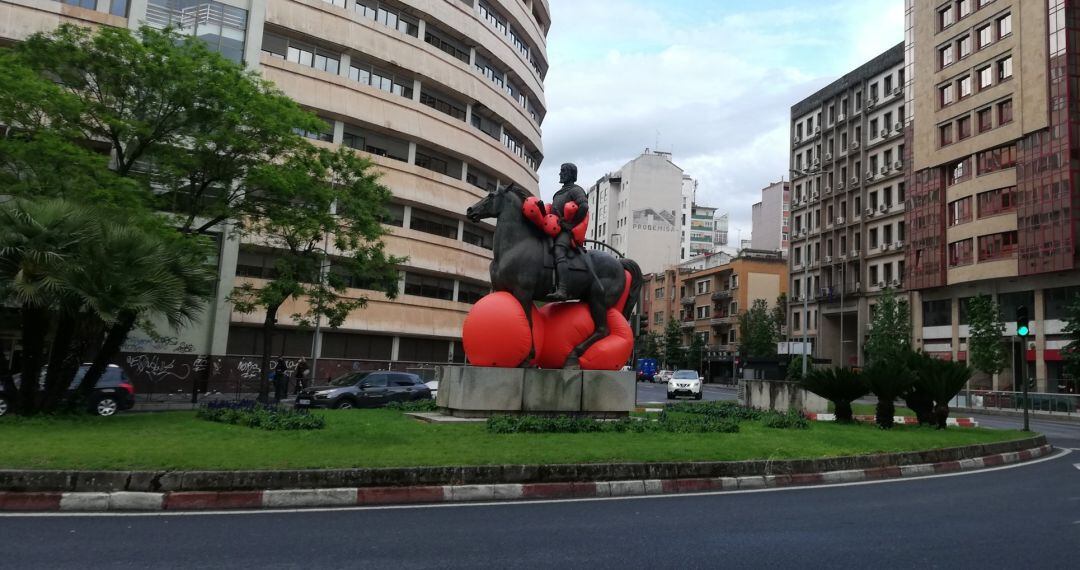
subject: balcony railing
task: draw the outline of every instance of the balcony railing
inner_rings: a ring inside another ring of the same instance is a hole
[[[714,301],[720,301],[730,299],[732,295],[732,291],[728,289],[723,289],[717,291],[712,294],[711,299]]]
[[[715,326],[733,325],[738,322],[738,316],[721,316],[719,317],[713,317],[710,321],[710,325]]]

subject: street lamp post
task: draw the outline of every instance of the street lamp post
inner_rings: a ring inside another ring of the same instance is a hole
[[[803,311],[802,328],[803,332],[801,349],[802,359],[802,377],[806,377],[808,365],[807,359],[809,355],[807,350],[809,321],[808,303],[809,291],[809,254],[807,257],[803,272],[805,287],[803,293]],[[792,169],[788,169],[794,181],[795,176],[807,176],[811,172]]]

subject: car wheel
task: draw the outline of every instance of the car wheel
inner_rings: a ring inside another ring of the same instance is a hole
[[[667,399],[672,400],[670,399],[675,399],[674,395],[672,393],[668,392],[667,395]]]
[[[97,400],[94,411],[98,416],[105,417],[109,417],[115,415],[120,408],[119,402],[113,396],[104,396]]]
[[[695,395],[695,399],[697,400],[701,400],[703,396],[704,395],[700,392]]]
[[[353,403],[349,400],[339,400],[334,406],[335,409],[351,409],[355,407]]]
[[[0,416],[4,416],[8,412],[9,408],[9,403],[6,397],[0,397]]]

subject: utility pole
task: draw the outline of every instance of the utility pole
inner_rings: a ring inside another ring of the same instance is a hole
[[[1026,358],[1026,350],[1025,339],[1030,332],[1029,327],[1027,306],[1022,305],[1017,307],[1016,312],[1016,324],[1017,328],[1016,333],[1020,347],[1020,361],[1018,364],[1014,358],[1014,365],[1017,369],[1019,379],[1022,387],[1023,411],[1023,431],[1030,431],[1029,416],[1030,401],[1029,397],[1028,384],[1025,378]]]

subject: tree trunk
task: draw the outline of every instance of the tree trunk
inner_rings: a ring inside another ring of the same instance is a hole
[[[6,394],[17,394],[17,389],[12,375],[16,372],[11,367],[11,363],[4,352],[0,349],[0,386]],[[17,406],[17,402],[14,401],[9,403],[13,408]]]
[[[260,368],[258,402],[265,404],[269,403],[269,396],[270,382],[269,380],[273,335],[276,329],[276,315],[279,308],[280,304],[267,306],[263,326],[263,347],[260,364]]]
[[[854,421],[853,416],[852,404],[848,401],[835,401],[834,403],[836,420],[837,423],[851,423]]]
[[[124,311],[118,317],[117,321],[110,326],[105,339],[91,363],[87,372],[73,397],[72,405],[77,406],[87,403],[97,383],[104,373],[107,367],[117,355],[135,324],[137,317],[136,312]]]
[[[880,398],[876,407],[876,424],[882,429],[891,429],[894,424],[893,420],[895,412],[895,406],[893,400]]]
[[[944,404],[939,404],[934,409],[934,422],[939,430],[943,430],[947,428],[947,420],[951,411],[948,406]]]
[[[41,406],[41,410],[46,413],[54,411],[63,398],[64,393],[71,382],[78,367],[79,356],[73,349],[73,342],[76,332],[77,320],[73,314],[64,310],[60,315],[57,327],[51,345],[48,366],[45,378],[44,397]]]
[[[18,412],[22,415],[30,415],[36,413],[38,406],[39,381],[41,372],[43,366],[45,338],[49,327],[50,317],[48,310],[28,305],[23,305],[21,312],[22,321],[21,325],[23,354],[21,365],[21,382],[19,390]]]

